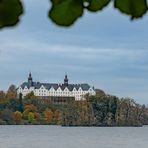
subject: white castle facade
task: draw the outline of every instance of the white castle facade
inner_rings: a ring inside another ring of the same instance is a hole
[[[87,94],[91,95],[95,95],[95,93],[96,93],[94,88],[87,84],[69,84],[68,81],[67,75],[65,75],[64,83],[63,84],[53,83],[46,83],[34,82],[30,72],[28,79],[28,82],[25,82],[20,85],[17,90],[18,95],[19,94],[21,93],[23,97],[27,95],[28,93],[33,92],[35,96],[40,97],[73,97],[76,99],[74,100],[83,100],[85,95]]]

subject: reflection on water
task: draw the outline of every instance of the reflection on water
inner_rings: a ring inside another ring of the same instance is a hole
[[[0,126],[0,148],[148,148],[148,126],[140,127],[70,127],[50,126]]]

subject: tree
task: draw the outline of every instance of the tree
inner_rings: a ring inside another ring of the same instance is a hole
[[[101,97],[101,96],[105,96],[105,92],[104,91],[99,89],[95,89],[96,95],[96,96]]]
[[[6,98],[11,99],[16,99],[17,97],[17,95],[16,86],[12,84],[12,86],[11,84],[7,91],[6,96]]]
[[[62,112],[58,110],[56,110],[55,112],[54,110],[53,117],[53,123],[57,125],[60,125],[62,121]]]
[[[25,105],[23,114],[23,118],[26,119],[27,119],[30,112],[35,113],[37,112],[37,110],[36,106],[35,106],[31,104],[32,105]]]
[[[19,103],[19,111],[22,112],[23,112],[24,108],[22,96],[21,92],[19,95],[19,101],[18,99]]]
[[[26,95],[23,100],[24,100],[24,104],[26,105],[31,104],[36,104],[38,101],[36,96],[35,96],[33,91],[32,91]]]
[[[44,111],[44,117],[45,121],[49,124],[51,124],[53,120],[53,112],[51,110],[47,109]]]
[[[116,121],[117,125],[124,126],[141,126],[143,122],[143,120],[144,108],[140,105],[136,103],[133,99],[127,98],[121,98],[118,102],[116,114]]]
[[[37,97],[35,96],[33,91],[31,91],[31,92],[27,94],[24,98],[25,99],[35,99]]]
[[[63,26],[71,26],[78,18],[82,17],[85,10],[92,12],[95,12],[100,11],[106,7],[111,2],[115,3],[114,4],[114,8],[119,10],[121,12],[128,15],[133,19],[140,18],[146,13],[148,9],[147,0],[99,0],[50,0],[50,1],[52,5],[51,9],[49,11],[49,15],[48,15],[51,20],[58,25]],[[0,0],[0,28],[12,26],[16,25],[19,21],[20,17],[23,13],[24,12],[23,7],[21,0]]]
[[[6,95],[4,91],[0,91],[0,102],[3,102],[6,98],[5,99]]]
[[[20,106],[18,99],[10,99],[6,102],[5,107],[6,108],[7,108],[14,112],[18,110],[19,110],[19,106]]]
[[[0,112],[0,119],[6,122],[7,124],[12,125],[10,124],[15,124],[13,112],[12,111],[8,109],[4,109],[4,110]]]
[[[29,112],[28,117],[29,124],[30,123],[32,123],[33,122],[35,117],[33,112]]]
[[[14,119],[16,123],[16,124],[20,124],[22,120],[22,113],[18,111],[17,111],[15,112],[14,113]]]
[[[0,125],[6,125],[7,124],[6,121],[0,119]]]

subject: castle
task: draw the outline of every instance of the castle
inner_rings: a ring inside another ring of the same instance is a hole
[[[87,94],[91,95],[95,95],[95,93],[96,93],[94,88],[87,84],[70,84],[68,83],[68,79],[67,75],[65,75],[64,82],[63,84],[53,83],[46,83],[34,82],[32,76],[30,72],[28,79],[28,82],[25,82],[20,85],[17,90],[17,94],[19,94],[21,93],[23,97],[27,95],[28,93],[33,92],[34,92],[34,95],[41,98],[52,97],[74,97],[76,101],[77,100],[83,100],[85,95]]]

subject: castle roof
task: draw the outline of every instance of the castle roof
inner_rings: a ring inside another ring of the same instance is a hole
[[[27,82],[25,82],[20,85],[20,86],[23,90],[26,86],[28,89],[31,87],[34,87],[36,89],[40,89],[43,85],[48,91],[50,88],[54,88],[56,91],[60,86],[61,90],[65,90],[63,89],[68,88],[69,91],[71,91],[75,88],[77,91],[80,87],[83,91],[88,91],[90,89],[90,85],[86,84],[87,83],[81,84],[68,84],[67,86],[63,84],[53,83],[46,83],[34,82],[33,81],[32,86],[29,86],[31,85]]]
[[[34,87],[35,89],[39,89],[43,86],[45,89],[50,90],[52,88],[54,88],[54,90],[57,90],[59,87],[62,91],[66,88],[68,88],[69,91],[71,91],[75,88],[77,90],[79,90],[80,87],[83,91],[88,91],[90,88],[91,87],[87,84],[86,83],[82,84],[69,84],[68,82],[68,78],[66,74],[65,77],[64,82],[63,84],[53,83],[47,83],[33,82],[33,79],[31,73],[30,73],[28,78],[28,82],[25,82],[20,85],[20,86],[23,90],[26,86],[29,90],[31,88],[29,87]]]

